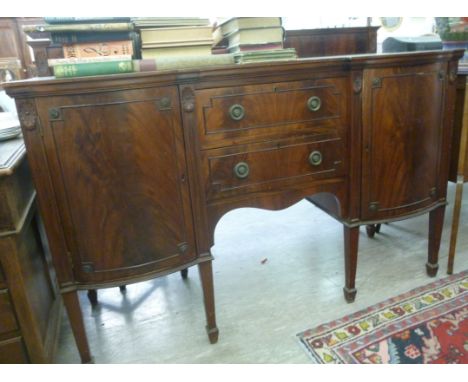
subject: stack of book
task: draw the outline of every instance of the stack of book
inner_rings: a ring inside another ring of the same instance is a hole
[[[262,61],[285,60],[296,59],[297,55],[294,49],[283,49],[284,31],[282,27],[281,18],[277,17],[241,17],[225,20],[219,24],[213,33],[214,39],[213,53],[222,53],[226,52],[233,53],[237,62],[242,63]]]
[[[89,17],[44,17],[46,23],[41,25],[27,25],[23,27],[24,32],[30,35],[42,32],[50,32],[52,45],[62,45],[63,57],[67,59],[72,58],[87,58],[129,55],[135,58],[139,58],[139,36],[135,31],[129,17],[101,17],[97,18]]]
[[[143,59],[167,57],[202,56],[207,56],[211,55],[211,48],[213,43],[212,32],[212,27],[208,19],[196,18],[136,18],[132,20],[141,37],[141,53]]]

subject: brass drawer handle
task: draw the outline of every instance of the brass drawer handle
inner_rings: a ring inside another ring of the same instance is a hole
[[[319,166],[322,162],[322,156],[321,152],[316,150],[316,151],[311,152],[308,158],[309,163],[314,166]]]
[[[308,109],[313,112],[318,111],[321,107],[322,102],[319,96],[313,96],[308,99],[307,104]]]
[[[250,171],[249,166],[246,162],[240,162],[236,164],[234,168],[234,173],[236,177],[240,179],[244,179],[248,177]]]
[[[236,121],[242,120],[244,118],[245,114],[245,110],[243,106],[239,104],[233,104],[229,109],[229,114],[232,119]]]

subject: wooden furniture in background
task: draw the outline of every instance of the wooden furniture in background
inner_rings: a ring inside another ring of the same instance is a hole
[[[323,28],[319,29],[293,30],[286,30],[285,35],[284,48],[295,48],[297,53],[298,57],[314,57],[353,54],[375,53],[377,48],[377,31],[379,27],[368,26],[370,27]]]
[[[16,100],[34,179],[60,286],[82,361],[89,362],[91,358],[76,290],[120,285],[144,280],[198,265],[203,289],[208,332],[211,343],[218,341],[218,331],[215,319],[211,248],[216,224],[226,212],[239,207],[256,207],[276,210],[287,207],[306,197],[343,223],[345,243],[345,297],[348,302],[354,301],[359,226],[430,213],[427,273],[434,277],[438,268],[438,254],[445,206],[457,62],[463,51],[442,51],[407,54],[350,56],[305,60],[238,65],[206,69],[127,74],[83,78],[34,80],[5,84],[7,93]]]
[[[458,232],[463,191],[464,182],[468,181],[468,124],[468,88],[467,84],[468,74],[468,65],[460,65],[457,80],[457,94],[455,108],[454,131],[452,140],[450,174],[449,179],[456,183],[455,203],[454,201],[452,224],[448,260],[447,273],[452,274],[453,270]]]
[[[35,193],[25,155],[25,148],[22,138],[0,142],[0,363],[52,363],[58,336],[62,304],[44,234],[41,235],[42,226],[36,211]]]
[[[43,18],[35,17],[0,17],[0,60],[19,60],[21,68],[20,73],[20,77],[14,79],[19,79],[30,78],[36,76],[36,68],[34,63],[34,59],[27,44],[27,38],[22,29],[23,25],[35,24],[39,24],[43,23]]]

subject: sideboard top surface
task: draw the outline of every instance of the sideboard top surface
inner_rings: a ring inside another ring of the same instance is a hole
[[[315,72],[328,71],[348,71],[373,67],[381,67],[395,65],[413,65],[422,64],[426,62],[443,61],[462,58],[464,50],[445,50],[380,54],[367,54],[306,58],[289,61],[263,62],[248,64],[237,64],[205,68],[173,70],[154,72],[144,72],[99,76],[80,77],[57,79],[53,77],[43,77],[5,83],[4,87],[8,95],[15,97],[27,96],[46,96],[58,93],[78,93],[82,90],[95,91],[134,87],[144,87],[158,85],[178,84],[217,81],[231,81],[240,78],[254,78],[258,80],[264,77],[278,76],[285,75],[293,71],[298,74],[302,72],[307,73],[311,70]]]

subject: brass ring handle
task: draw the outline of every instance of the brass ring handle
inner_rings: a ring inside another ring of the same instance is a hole
[[[321,107],[322,102],[319,96],[313,96],[308,99],[307,104],[308,109],[313,112],[318,111]]]
[[[243,106],[239,104],[233,104],[229,109],[229,114],[232,119],[236,121],[238,121],[244,118],[245,114],[245,110]]]
[[[314,166],[317,166],[321,164],[323,159],[322,155],[320,151],[314,150],[316,151],[311,152],[308,158],[309,163]]]
[[[234,171],[235,176],[240,179],[244,179],[248,177],[250,171],[249,166],[246,162],[240,162],[236,164],[233,171]]]

